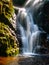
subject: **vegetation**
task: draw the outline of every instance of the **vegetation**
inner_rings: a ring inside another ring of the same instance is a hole
[[[10,21],[10,19],[13,19],[13,15],[14,15],[14,9],[13,9],[13,5],[11,0],[0,0],[0,56],[14,56],[14,55],[17,55],[19,53],[19,49],[18,46],[19,46],[19,44],[17,38],[16,38],[15,29],[13,28],[13,25],[11,24],[12,23],[12,21]],[[12,32],[12,31],[14,31]],[[13,33],[14,32],[14,33]]]

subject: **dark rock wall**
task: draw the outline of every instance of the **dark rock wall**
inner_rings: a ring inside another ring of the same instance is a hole
[[[49,30],[48,32],[49,28],[49,1],[47,0],[48,1],[44,1],[40,3],[40,2],[35,5],[34,8],[33,18],[35,22],[39,27],[39,29],[43,30],[47,32],[49,35]]]

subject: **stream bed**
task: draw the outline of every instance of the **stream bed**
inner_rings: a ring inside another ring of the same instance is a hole
[[[24,56],[12,57],[0,57],[0,65],[49,65],[49,56],[48,55],[46,56],[40,56],[36,55],[38,56]]]

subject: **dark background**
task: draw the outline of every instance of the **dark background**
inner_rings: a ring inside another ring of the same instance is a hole
[[[13,0],[13,4],[16,6],[23,6],[24,4],[27,0]]]

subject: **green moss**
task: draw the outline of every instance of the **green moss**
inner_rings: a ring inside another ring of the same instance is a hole
[[[11,47],[11,46],[7,48],[6,52],[8,56],[14,56],[18,54],[19,54],[19,48],[16,47],[16,49]]]
[[[8,20],[13,16],[14,12],[12,1],[11,3],[10,0],[8,1],[5,0],[1,0],[0,3],[0,14],[4,14],[4,15]]]
[[[13,35],[16,34],[14,30],[11,28],[13,27],[12,24],[11,25],[12,21],[10,21],[10,18],[14,19],[13,18],[14,11],[12,3],[10,0],[1,0],[0,3],[0,56],[14,56],[18,54],[19,53],[19,49],[18,45],[19,45],[18,41],[16,37],[16,35]],[[13,33],[12,31],[14,31],[14,34]],[[11,23],[7,23],[10,22],[11,22]]]
[[[18,41],[15,39],[15,36],[12,35],[9,29],[9,27],[3,23],[0,22],[0,55],[2,55],[2,52],[4,55],[6,54],[6,56],[13,56],[19,53],[19,48],[18,48]],[[4,49],[4,50],[3,49]],[[3,51],[2,50],[3,50]],[[4,53],[3,52],[4,52]]]

